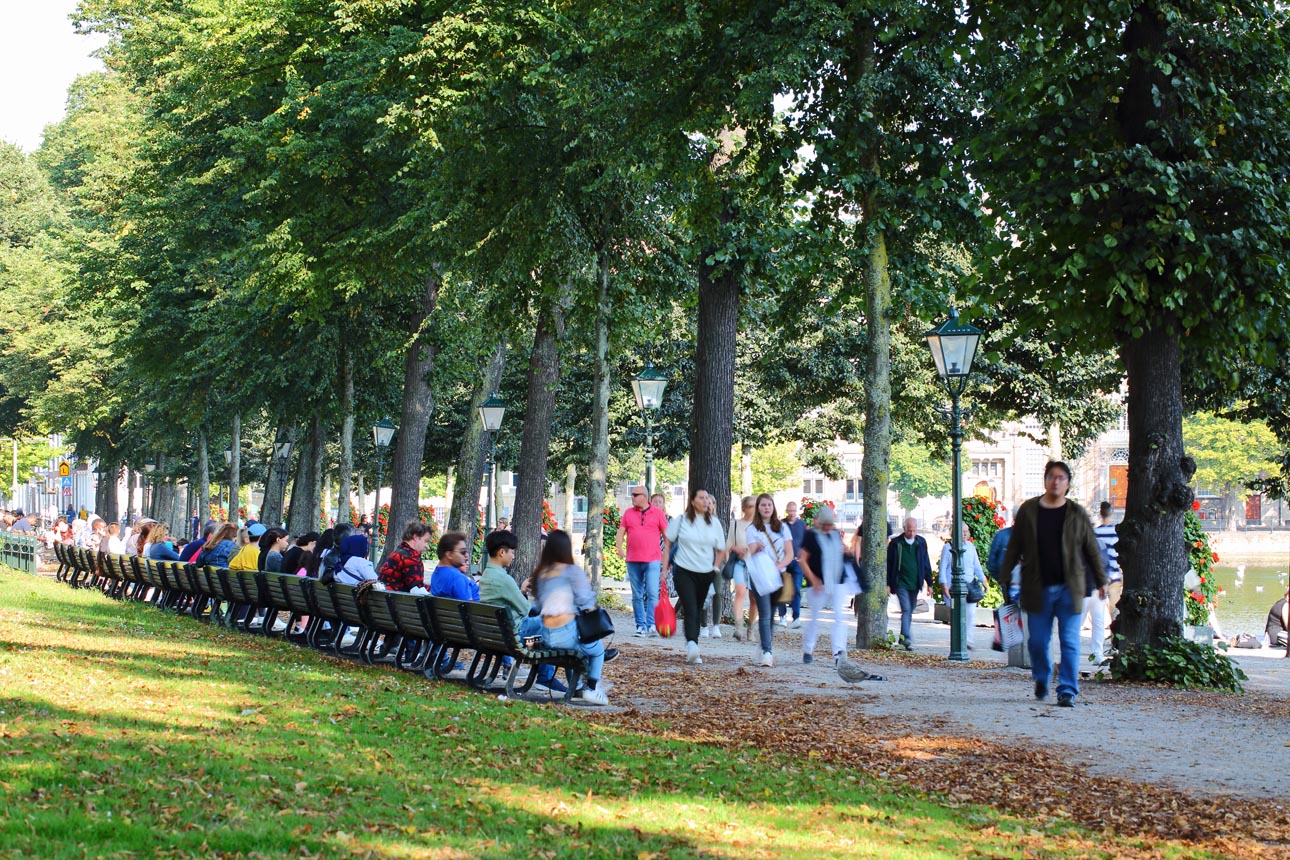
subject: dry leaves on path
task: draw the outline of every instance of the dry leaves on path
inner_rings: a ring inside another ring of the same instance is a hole
[[[1224,856],[1290,859],[1290,814],[1285,803],[1226,797],[1195,796],[1169,788],[1092,775],[1063,757],[1060,745],[1049,746],[1021,738],[1014,746],[955,734],[948,721],[920,720],[917,726],[866,714],[865,704],[879,694],[872,689],[837,690],[838,684],[820,684],[819,695],[787,694],[782,678],[732,662],[696,672],[647,650],[626,653],[615,663],[613,675],[620,680],[614,700],[625,709],[615,712],[578,711],[599,722],[724,748],[774,751],[849,768],[941,798],[948,806],[989,805],[1007,813],[1042,822],[1070,821],[1096,833],[1201,846]],[[1143,856],[1155,856],[1156,849],[1143,845]],[[928,669],[948,672],[943,660]]]

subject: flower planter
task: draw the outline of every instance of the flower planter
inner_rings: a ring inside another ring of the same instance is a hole
[[[933,605],[934,620],[939,623],[947,624],[951,624],[951,608],[948,604],[938,603]]]
[[[1183,638],[1197,643],[1212,646],[1213,644],[1213,629],[1208,626],[1183,625]]]
[[[972,604],[968,604],[968,625],[976,627],[993,627],[993,609],[982,608]],[[951,621],[951,605],[942,603],[933,605],[933,615],[936,622],[948,625]]]

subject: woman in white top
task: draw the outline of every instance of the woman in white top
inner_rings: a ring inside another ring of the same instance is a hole
[[[744,496],[741,503],[742,516],[731,523],[726,550],[738,559],[733,568],[733,580],[734,600],[732,609],[735,640],[742,640],[745,634],[744,615],[748,602],[748,582],[746,562],[748,551],[746,528],[752,523],[755,507],[755,498],[751,496]],[[719,623],[719,618],[713,618],[714,624]]]
[[[757,604],[761,657],[760,666],[773,667],[772,638],[772,595],[782,587],[782,572],[794,558],[791,530],[778,519],[773,498],[768,494],[761,494],[757,499],[753,521],[745,529],[748,547],[749,587]]]
[[[726,542],[721,523],[712,513],[714,505],[712,498],[704,488],[691,489],[689,504],[683,514],[672,519],[665,534],[676,550],[671,566],[674,572],[674,582],[682,603],[687,646],[686,663],[702,663],[697,643],[700,625],[700,604],[712,585],[715,572],[720,570],[724,560]]]

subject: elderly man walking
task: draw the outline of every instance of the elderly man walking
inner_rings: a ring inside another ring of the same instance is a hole
[[[660,575],[662,558],[670,552],[670,543],[665,536],[668,525],[666,514],[659,508],[651,505],[645,486],[636,486],[631,489],[632,507],[623,513],[616,536],[616,551],[626,560],[628,578],[632,592],[632,604],[637,636],[657,636],[653,621],[660,590]]]
[[[841,533],[835,528],[835,513],[829,506],[823,506],[817,514],[813,528],[805,532],[798,560],[810,589],[809,616],[803,635],[803,663],[812,663],[819,621],[826,607],[832,611],[833,621],[830,632],[831,653],[836,661],[845,657],[847,645],[847,607],[852,597],[861,591],[861,583],[857,581],[853,568],[848,572]]]
[[[911,630],[912,626],[912,615],[920,592],[925,584],[930,596],[933,585],[933,575],[926,540],[917,534],[917,524],[913,516],[905,519],[903,533],[891,539],[888,543],[886,561],[888,591],[898,598],[901,610],[901,628],[899,644],[907,650],[912,650]]]
[[[1053,622],[1057,622],[1061,656],[1057,688],[1059,707],[1073,707],[1078,691],[1079,636],[1087,579],[1090,575],[1100,598],[1106,598],[1106,576],[1091,520],[1084,507],[1066,497],[1072,475],[1066,463],[1052,460],[1044,470],[1044,495],[1029,499],[1019,507],[1001,569],[1010,571],[1015,563],[1021,562],[1021,604],[1028,617],[1030,655],[1036,700],[1046,699],[1052,672],[1050,650]]]

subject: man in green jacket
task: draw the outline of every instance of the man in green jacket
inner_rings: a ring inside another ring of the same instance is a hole
[[[1104,600],[1106,593],[1106,576],[1089,514],[1077,502],[1067,499],[1072,473],[1065,462],[1051,461],[1044,470],[1044,495],[1027,500],[1018,509],[1001,570],[1011,570],[1020,560],[1022,575],[1020,602],[1028,617],[1028,644],[1036,699],[1046,699],[1052,668],[1049,651],[1054,619],[1058,625],[1061,659],[1057,688],[1059,707],[1073,707],[1078,688],[1079,638],[1084,596],[1090,592],[1089,576]]]

